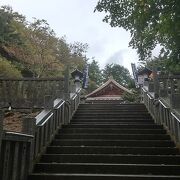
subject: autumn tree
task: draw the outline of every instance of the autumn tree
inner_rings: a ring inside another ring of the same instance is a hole
[[[68,64],[72,69],[77,68],[83,70],[84,65],[87,61],[86,54],[88,47],[87,43],[76,42],[69,44],[66,41],[65,37],[58,38],[55,33],[51,28],[46,20],[41,20],[34,18],[34,22],[28,22],[25,17],[16,12],[14,12],[11,7],[5,6],[0,8],[0,55],[4,57],[4,60],[10,61],[14,65],[12,69],[17,68],[18,72],[22,71],[21,72],[23,76],[34,77],[58,77],[63,76],[64,70]],[[9,67],[7,64],[6,65],[1,67]]]
[[[0,57],[0,78],[8,78],[6,77],[12,78],[17,77],[21,77],[21,73],[12,63],[8,61],[4,58]]]
[[[87,43],[78,42],[74,42],[74,43],[69,44],[70,54],[70,61],[71,67],[78,68],[79,70],[83,70],[84,67],[88,60],[88,57],[87,59],[86,55],[88,48],[89,48]]]

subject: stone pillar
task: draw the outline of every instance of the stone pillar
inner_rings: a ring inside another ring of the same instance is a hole
[[[77,69],[75,70],[71,73],[72,78],[73,76],[75,86],[76,88],[76,93],[77,91],[77,90],[81,88],[81,80],[83,77],[83,73]]]
[[[162,97],[167,97],[168,96],[167,89],[167,79],[162,79],[160,83],[159,84],[159,96]]]
[[[74,82],[76,91],[77,93],[77,90],[81,88],[81,83],[80,79],[75,79]]]
[[[3,123],[4,115],[2,111],[0,111],[0,154],[1,152],[1,145],[2,141],[3,127]]]
[[[153,67],[153,72],[154,86],[154,97],[156,100],[159,96],[159,83],[158,78],[157,69],[154,65]]]
[[[64,81],[64,96],[65,100],[66,100],[70,99],[70,95],[69,84],[70,79],[69,76],[69,67],[68,65],[65,72]]]
[[[149,93],[150,92],[154,92],[154,82],[153,81],[149,81],[148,88]]]
[[[74,84],[72,85],[71,86],[71,93],[76,93],[76,85]]]
[[[30,163],[26,166],[29,166],[28,173],[31,173],[33,169],[34,163],[33,164],[34,156],[34,152],[35,140],[36,124],[36,119],[34,117],[26,116],[25,118],[24,116],[23,123],[23,133],[26,134],[34,136],[30,141],[29,158],[28,156],[29,160],[28,163]]]
[[[47,109],[52,109],[54,105],[54,103],[53,96],[49,95],[45,95],[44,98],[44,108]]]
[[[35,134],[36,120],[34,117],[28,117],[28,116],[24,118],[23,121],[23,133],[31,135],[34,135]]]
[[[175,79],[175,78],[171,80],[171,88],[170,103],[172,108],[180,108],[180,82],[179,82],[180,80],[179,79]]]
[[[170,101],[171,107],[177,109],[175,108],[179,109],[180,107],[180,94],[176,93],[172,94],[171,93]]]
[[[149,79],[148,78],[144,78],[143,86],[149,86]]]

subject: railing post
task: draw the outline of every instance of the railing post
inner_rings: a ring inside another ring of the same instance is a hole
[[[155,66],[153,66],[153,71],[154,85],[154,97],[156,100],[159,96],[159,85],[158,78],[157,71]]]
[[[2,111],[0,111],[0,154],[1,152],[1,145],[2,141],[3,127],[3,121],[4,115]]]
[[[24,118],[23,121],[23,133],[31,135],[34,135],[35,133],[36,121],[34,117],[28,117],[28,116]]]
[[[70,95],[69,84],[69,67],[68,65],[65,72],[64,81],[64,94],[65,98],[64,96],[65,100],[66,100],[70,99]]]
[[[28,116],[24,118],[23,121],[23,133],[35,136],[31,139],[29,149],[30,147],[29,152],[29,166],[28,173],[31,173],[33,169],[33,165],[34,153],[34,142],[35,138],[36,124],[36,119],[33,117],[28,117]]]
[[[180,85],[178,84],[180,80],[173,78],[172,77],[171,84],[171,90],[170,99],[170,103],[172,108],[180,108]]]
[[[44,108],[47,109],[52,109],[54,104],[53,96],[49,95],[45,95],[44,98]]]
[[[159,85],[159,89],[160,87],[159,92],[159,96],[162,97],[167,97],[168,96],[167,89],[167,80],[165,79],[160,79],[163,77],[159,77],[159,82],[160,80]]]

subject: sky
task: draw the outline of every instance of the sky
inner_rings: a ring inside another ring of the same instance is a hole
[[[54,30],[58,37],[66,36],[67,43],[72,43],[78,41],[84,43],[88,43],[89,47],[87,54],[87,58],[95,57],[99,64],[102,69],[106,64],[111,63],[116,63],[128,68],[131,73],[131,63],[137,63],[138,57],[137,52],[128,46],[130,39],[130,33],[126,31],[122,28],[113,28],[108,24],[102,21],[105,14],[97,12],[94,13],[94,9],[98,1],[99,0],[28,0],[0,0],[0,6],[5,5],[10,5],[14,11],[17,11],[21,14],[25,15],[28,21],[32,21],[33,16],[38,19],[45,19],[49,23],[50,27]]]

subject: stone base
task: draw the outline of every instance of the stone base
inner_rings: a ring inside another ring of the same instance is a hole
[[[154,83],[150,82],[149,81],[148,88],[149,93],[150,92],[154,92]]]
[[[170,101],[171,103],[172,108],[180,108],[180,94],[172,94],[171,97]]]

